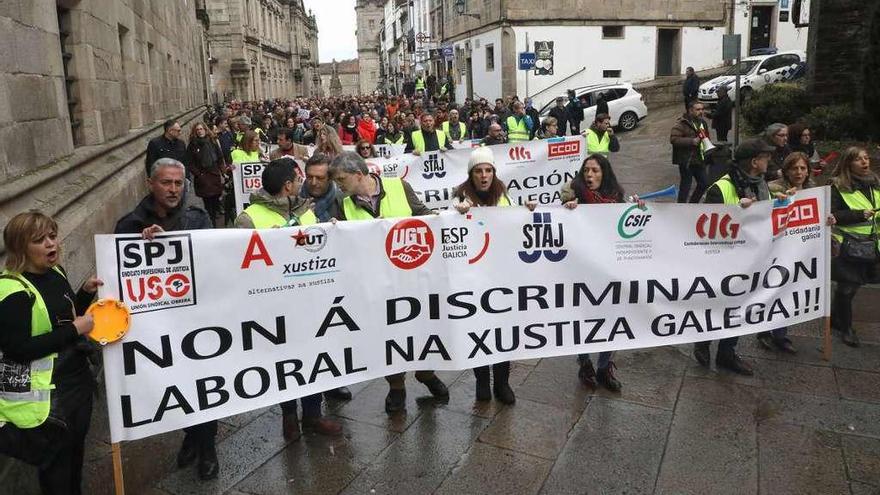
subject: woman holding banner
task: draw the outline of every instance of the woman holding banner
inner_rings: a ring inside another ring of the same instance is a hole
[[[624,203],[624,191],[618,182],[608,159],[603,154],[592,154],[586,158],[573,180],[564,185],[561,191],[561,195],[564,206],[569,209],[574,209],[580,204]],[[596,389],[597,383],[614,392],[619,392],[623,386],[613,373],[616,366],[612,360],[613,353],[609,351],[599,353],[597,370],[595,370],[588,354],[580,354],[578,358],[579,366],[578,377],[585,386]],[[643,202],[634,195],[634,200],[643,206]]]
[[[14,216],[5,227],[3,237],[7,251],[5,270],[0,277],[0,321],[4,322],[0,336],[0,452],[38,467],[41,490],[44,494],[80,494],[81,490],[85,438],[89,427],[96,384],[87,359],[94,347],[81,336],[91,332],[94,322],[91,315],[82,316],[102,282],[94,277],[87,280],[76,295],[72,289],[65,272],[59,265],[61,250],[56,222],[48,216],[32,211]]]
[[[767,184],[772,197],[779,194],[790,196],[801,190],[816,186],[810,177],[809,157],[802,152],[792,152],[784,159],[781,169],[782,177]],[[797,352],[792,342],[787,336],[787,326],[770,331],[757,333],[756,337],[760,345],[768,350],[777,350],[794,355]]]
[[[358,141],[355,148],[359,156],[365,159],[376,158],[377,156],[376,151],[372,143],[366,140],[362,139]]]
[[[861,285],[876,281],[878,277],[878,250],[880,243],[877,238],[880,219],[880,179],[870,168],[870,158],[865,148],[851,147],[844,153],[832,174],[831,187],[831,210],[837,223],[833,231],[833,237],[836,256],[831,259],[831,277],[836,284],[832,302],[832,327],[841,333],[843,342],[852,347],[857,347],[861,344],[853,326],[852,303],[855,295]]]
[[[486,146],[473,149],[468,164],[468,179],[458,186],[453,192],[452,207],[462,214],[466,213],[473,207],[487,207],[492,206],[503,207],[512,206],[504,183],[495,174],[494,158],[492,150]],[[495,396],[500,402],[510,405],[515,403],[515,395],[509,384],[510,362],[506,361],[492,365],[492,372],[494,376],[494,385],[490,390],[490,371],[489,366],[484,366],[473,369],[476,380],[476,401],[487,401],[491,399],[493,390]],[[534,203],[526,206],[534,210]]]

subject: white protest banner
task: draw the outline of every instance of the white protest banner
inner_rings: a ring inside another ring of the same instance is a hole
[[[255,162],[251,163],[240,163],[235,165],[232,172],[233,187],[235,199],[236,215],[241,214],[243,210],[249,206],[250,194],[261,189],[262,185],[261,179],[263,170],[269,162]],[[285,156],[281,158],[287,158],[295,161],[297,165],[297,173],[302,177],[304,173],[305,163],[290,156]]]
[[[232,172],[232,176],[236,210],[236,214],[240,214],[249,204],[250,194],[261,189],[262,185],[261,179],[263,170],[267,162],[236,163]]]
[[[474,208],[466,215],[450,212],[435,216],[328,224],[257,231],[228,229],[163,233],[151,242],[134,235],[96,235],[97,274],[105,283],[99,296],[119,298],[132,309],[131,328],[122,341],[104,348],[105,375],[112,441],[132,440],[272,405],[282,401],[403,371],[465,369],[502,361],[679,344],[765,331],[827,315],[830,240],[826,223],[828,187],[798,192],[792,203],[774,208],[770,200],[750,206],[650,204],[643,210],[632,204],[583,205],[574,210],[555,207]]]
[[[559,192],[563,184],[572,178],[585,157],[585,147],[583,138],[579,136],[488,146],[493,151],[497,175],[506,184],[512,200],[519,205],[531,201],[536,201],[540,204],[560,204]],[[387,159],[378,158],[366,160],[373,172],[385,177],[401,177],[410,183],[428,207],[434,209],[445,209],[450,205],[453,189],[467,179],[467,165],[473,148],[460,148],[444,151],[427,152],[419,156],[408,154]]]
[[[403,155],[406,145],[402,144],[374,144],[373,146],[379,158],[389,158]],[[344,151],[351,151],[356,152],[356,145],[343,145],[342,147]]]

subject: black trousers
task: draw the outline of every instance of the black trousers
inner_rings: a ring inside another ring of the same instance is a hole
[[[184,431],[187,437],[188,437],[198,445],[214,445],[218,427],[217,420],[208,421],[208,422],[184,428]]]
[[[67,424],[67,432],[62,440],[58,452],[50,463],[40,468],[38,475],[42,493],[46,495],[66,494],[73,495],[80,495],[82,491],[82,473],[84,458],[84,449],[85,439],[89,429],[93,403],[90,395],[87,401],[70,413],[64,418]]]
[[[832,297],[831,316],[831,321],[832,327],[839,331],[844,332],[848,331],[852,326],[853,317],[852,304],[854,298],[860,286],[859,284],[838,282]]]
[[[709,185],[706,169],[706,165],[700,164],[693,164],[689,165],[679,164],[680,178],[680,183],[678,197],[678,203],[698,203]],[[693,181],[697,181],[693,192],[690,191]]]

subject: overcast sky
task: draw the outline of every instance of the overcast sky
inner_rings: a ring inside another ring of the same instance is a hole
[[[356,38],[355,34],[356,26],[356,17],[354,8],[355,0],[304,0],[304,6],[308,12],[309,8],[315,14],[318,28],[318,47],[320,62],[329,62],[333,59],[339,60],[357,58]]]

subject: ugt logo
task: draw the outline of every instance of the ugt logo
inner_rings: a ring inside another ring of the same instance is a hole
[[[444,159],[440,158],[438,153],[428,153],[423,163],[423,171],[422,176],[426,179],[431,179],[435,177],[442,178],[446,175]]]
[[[429,226],[424,222],[418,219],[413,218],[397,222],[387,235],[385,245],[386,254],[391,262],[399,268],[406,270],[416,268],[427,262],[434,250],[435,242],[433,234]]]
[[[732,217],[728,214],[721,215],[713,212],[710,216],[704,213],[699,216],[696,223],[696,233],[701,238],[715,239],[719,237],[723,239],[736,239],[739,232],[740,225],[736,223],[732,223]]]
[[[531,153],[523,146],[517,146],[509,149],[509,155],[510,159],[515,161],[524,160],[531,160]]]
[[[524,225],[522,230],[524,237],[523,246],[524,250],[518,252],[519,258],[526,263],[534,263],[543,255],[548,261],[555,262],[563,260],[567,254],[567,249],[561,249],[564,245],[564,236],[562,223],[558,223],[554,226],[552,222],[551,212],[533,213],[533,219],[532,223]]]

